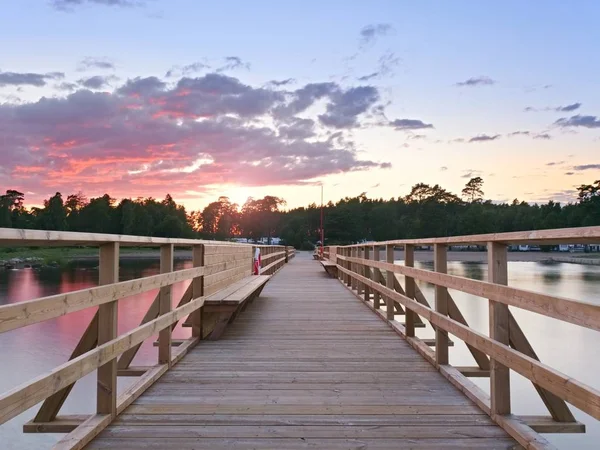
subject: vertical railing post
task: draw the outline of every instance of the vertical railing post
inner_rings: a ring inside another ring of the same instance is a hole
[[[374,290],[373,295],[374,307],[376,310],[380,308],[381,304],[380,303],[381,296],[378,290]],[[380,260],[380,249],[379,245],[373,245],[373,260],[378,261]],[[374,281],[378,284],[380,284],[379,269],[373,269],[374,277]]]
[[[490,380],[491,410],[492,414],[499,414],[501,415],[510,414],[511,410],[510,387],[510,375],[508,367],[501,364],[493,358],[490,359]],[[487,246],[488,254],[488,278],[489,282],[504,285],[508,285],[507,254],[507,245],[495,242],[489,242]],[[495,301],[489,300],[489,317],[490,337],[495,340],[508,346],[509,344],[509,310],[507,305]]]
[[[357,259],[362,260],[364,257],[363,252],[364,248],[362,246],[358,246],[357,248],[356,246],[356,255]],[[363,294],[364,290],[364,285],[362,282],[358,282],[357,285],[357,293],[360,297]],[[357,269],[356,271],[359,275],[363,275],[364,277],[364,266],[361,262],[357,265]]]
[[[172,327],[168,326],[159,331],[158,363],[171,365],[171,345]],[[160,246],[160,273],[165,274],[173,271],[173,244],[165,244]],[[159,296],[159,316],[166,314],[172,310],[172,288],[170,284],[169,286],[160,287]]]
[[[371,278],[370,273],[371,275],[371,268],[366,264],[370,258],[370,246],[363,246],[363,259],[365,260],[365,264],[363,266],[363,276],[369,279]],[[366,283],[364,286],[364,301],[366,302],[370,301],[370,295],[371,289]]]
[[[415,337],[415,313],[408,306],[405,310],[405,332],[407,337]],[[410,267],[414,267],[414,246],[410,244],[405,244],[404,248],[405,260],[405,266]],[[405,293],[408,298],[415,299],[415,281],[413,277],[405,276]]]
[[[285,263],[288,263],[289,262],[288,253],[288,246],[286,246],[284,247],[285,257]]]
[[[345,280],[346,284],[348,287],[352,287],[352,279],[350,275],[349,274],[345,274]],[[344,254],[347,258],[351,257],[351,248],[345,248],[344,250]],[[345,268],[349,271],[350,271],[352,266],[350,262],[346,260],[345,264]]]
[[[116,418],[117,379],[117,359],[114,358],[97,369],[97,414],[108,414]],[[119,244],[115,242],[101,245],[99,249],[99,284],[104,285],[118,282],[119,278]],[[98,346],[117,338],[118,309],[118,301],[112,301],[107,303],[100,305],[98,311]]]
[[[353,276],[351,280],[351,286],[352,290],[357,290],[358,288],[358,284],[356,278]],[[356,273],[358,272],[357,267],[358,269],[358,266],[355,262],[351,263],[351,269],[352,273]],[[351,255],[353,258],[357,258],[357,247],[352,247],[351,250]]]
[[[439,365],[447,365],[449,362],[448,343],[448,332],[437,326],[435,334],[435,346],[436,363]],[[447,246],[443,244],[434,244],[434,269],[436,272],[447,273]],[[446,287],[435,285],[435,311],[446,316],[448,315],[448,292]]]
[[[390,298],[386,298],[386,316],[387,320],[394,320],[394,301]],[[394,264],[395,257],[394,256],[394,245],[389,243],[386,247],[386,263]],[[394,292],[394,272],[387,270],[386,273],[386,287]]]
[[[205,266],[205,248],[204,244],[197,244],[192,247],[192,261],[193,267],[201,267]],[[192,313],[192,337],[197,337],[202,340],[202,308],[199,308]],[[204,296],[204,275],[196,277],[192,280],[192,300],[199,298]]]

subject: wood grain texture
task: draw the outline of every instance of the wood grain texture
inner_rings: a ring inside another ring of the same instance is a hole
[[[117,355],[116,355],[104,364],[99,366],[97,370],[97,413],[102,415],[107,414],[116,417],[117,379]],[[115,283],[119,281],[119,243],[109,243],[100,246],[99,257],[99,284],[103,285]],[[117,337],[118,331],[117,327],[118,315],[118,303],[116,300],[111,302],[100,305],[98,311],[98,347],[111,341]]]
[[[237,448],[285,449],[308,448],[427,448],[431,449],[510,448],[516,443],[471,401],[453,386],[381,320],[369,313],[368,302],[358,301],[343,284],[327,276],[319,262],[312,260],[309,254],[300,254],[269,281],[262,293],[225,330],[220,341],[202,341],[133,403],[89,445],[89,449],[112,448],[214,449]]]
[[[510,414],[511,410],[510,393],[510,375],[509,368],[492,357],[490,361],[490,377],[491,409],[493,414]],[[489,302],[489,337],[505,345],[509,345],[509,311],[507,305],[491,300]],[[508,285],[507,256],[507,246],[499,243],[491,242],[488,245],[488,274],[489,282],[504,285]]]
[[[158,346],[158,364],[171,364],[171,351],[172,329],[170,325],[159,331]],[[174,262],[173,257],[174,248],[172,244],[163,244],[160,249],[160,273],[168,273],[173,271]],[[166,286],[159,289],[159,315],[166,314],[172,310],[172,291],[171,286]]]

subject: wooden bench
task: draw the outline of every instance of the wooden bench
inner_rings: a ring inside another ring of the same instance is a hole
[[[313,254],[313,259],[315,260],[319,260],[320,258],[319,254],[316,252],[314,253]]]
[[[244,310],[255,298],[259,296],[270,277],[269,275],[260,275],[256,276],[248,276],[211,295],[206,298],[202,311],[202,338],[208,340],[218,340],[228,324],[234,321],[238,314]],[[182,325],[187,327],[191,326],[189,319]]]
[[[320,260],[321,263],[325,269],[328,275],[333,278],[337,278],[338,274],[337,266],[334,262],[327,260]]]

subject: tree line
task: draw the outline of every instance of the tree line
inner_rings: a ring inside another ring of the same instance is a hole
[[[227,197],[221,197],[201,210],[189,212],[169,195],[162,200],[147,198],[115,200],[107,194],[101,197],[88,199],[81,193],[68,195],[65,199],[59,192],[43,202],[43,207],[26,208],[24,194],[15,190],[8,190],[0,198],[0,227],[172,237],[226,240],[236,238],[255,240],[279,236],[285,244],[305,249],[311,249],[320,239],[320,206],[313,203],[305,207],[284,210],[285,201],[279,197],[267,196],[261,199],[250,198],[241,206],[231,202]],[[478,177],[470,179],[459,196],[439,186],[420,183],[414,185],[408,195],[387,200],[369,198],[364,194],[354,197],[347,197],[324,205],[325,244],[346,244],[369,240],[433,237],[555,228],[600,225],[600,180],[579,187],[577,201],[566,205],[551,201],[545,204],[532,204],[515,199],[512,203],[496,203],[484,199],[483,180]]]

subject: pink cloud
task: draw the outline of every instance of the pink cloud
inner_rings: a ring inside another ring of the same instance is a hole
[[[46,194],[58,190],[68,193],[81,190],[90,196],[107,192],[114,196],[162,196],[166,193],[203,192],[215,185],[269,186],[306,184],[326,175],[390,166],[386,163],[359,158],[352,142],[343,138],[344,130],[336,131],[336,139],[315,140],[317,126],[326,134],[327,124],[290,115],[289,111],[303,111],[313,102],[326,97],[329,103],[328,114],[346,114],[331,121],[333,127],[352,126],[377,97],[370,89],[363,100],[355,98],[362,93],[354,89],[346,91],[330,83],[325,86],[315,85],[292,92],[252,87],[237,79],[220,74],[208,74],[199,78],[183,78],[171,87],[155,77],[130,79],[113,92],[76,91],[64,97],[44,98],[32,103],[0,105],[0,163],[9,187]],[[361,108],[344,108],[340,102],[360,103]]]

